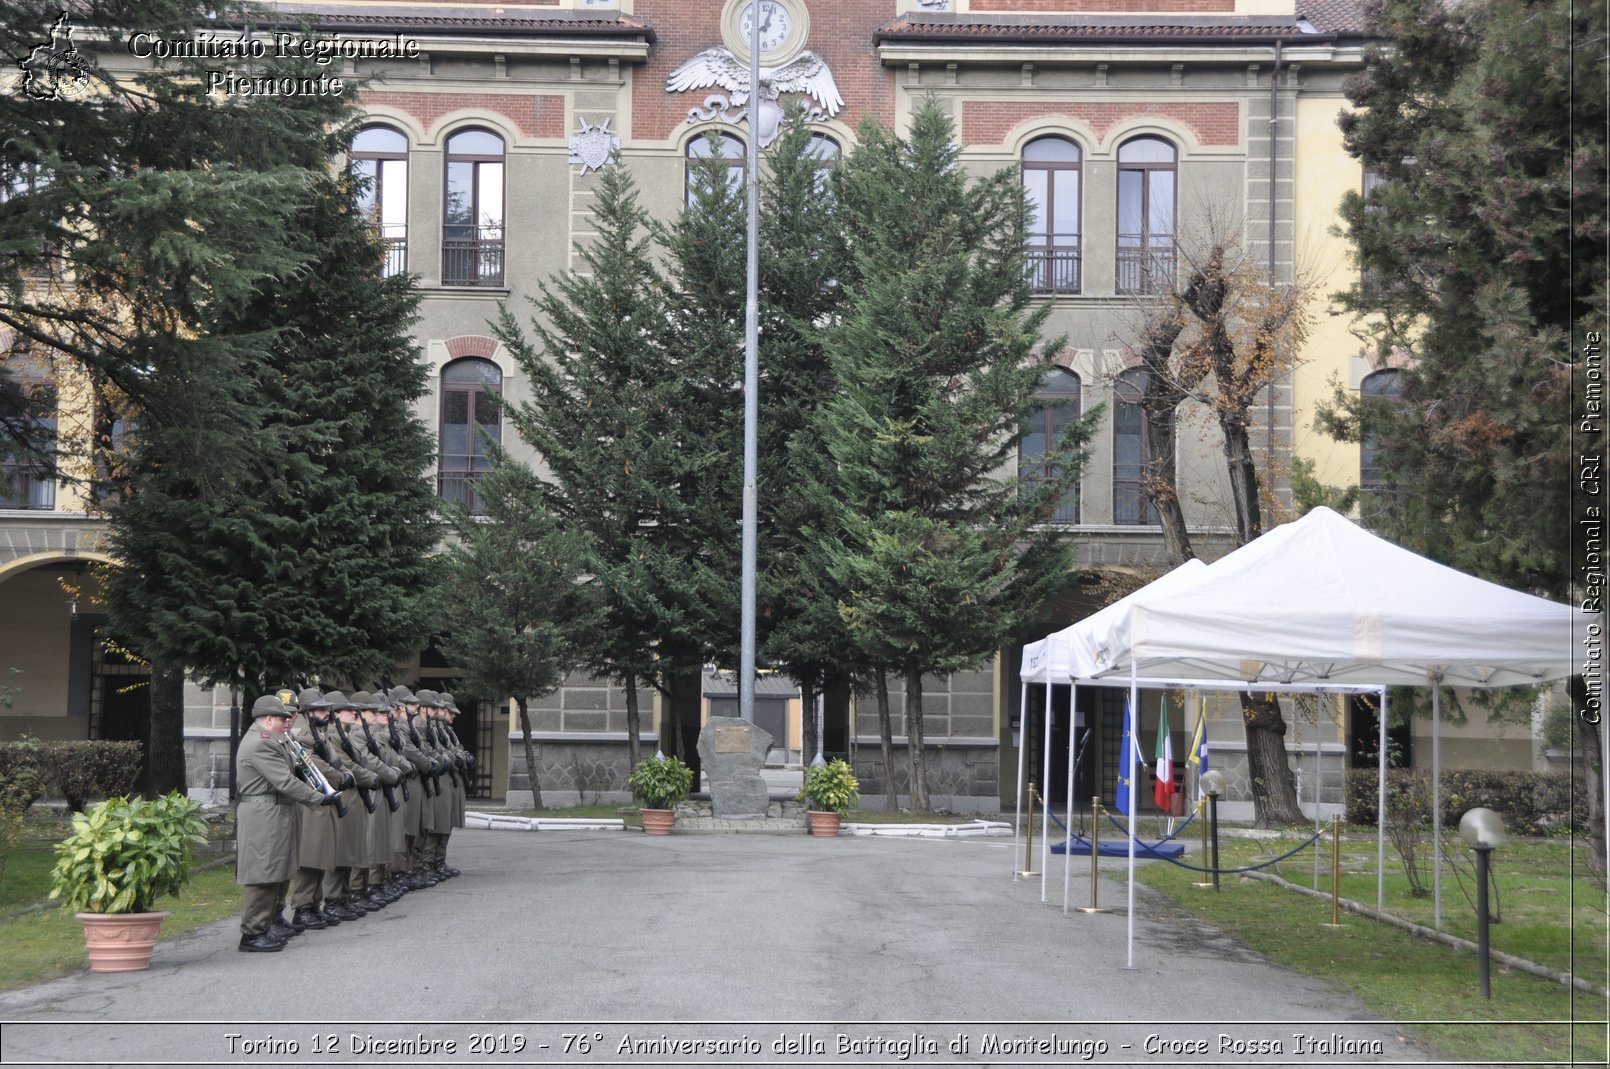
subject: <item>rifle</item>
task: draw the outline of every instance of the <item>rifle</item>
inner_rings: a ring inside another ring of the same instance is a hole
[[[395,812],[402,806],[396,798],[396,793],[392,785],[382,782],[381,789],[388,806],[388,811]],[[379,746],[373,735],[368,722],[359,718],[366,737],[366,745],[371,754],[378,759],[380,755]],[[404,783],[404,789],[406,792],[406,781],[399,781]]]
[[[460,765],[460,759],[453,753],[444,734],[445,728],[437,721],[428,717],[425,719],[426,733],[438,750],[449,756],[446,758],[448,762],[446,772],[455,788],[461,784],[458,772],[454,770]]]
[[[396,723],[395,718],[388,716],[389,742],[393,749],[400,754],[405,753]],[[406,772],[401,782],[404,801],[411,800],[411,795],[407,783]],[[430,790],[427,781],[421,776],[421,781],[426,797],[430,797]]]
[[[328,800],[327,804],[333,805],[338,815],[344,817],[348,808],[340,801],[339,793],[333,789],[321,771],[313,764],[304,747],[291,735],[287,733],[285,737],[290,746],[298,775]]]
[[[342,749],[355,765],[360,764],[356,748],[337,715],[331,719],[335,725]],[[372,790],[359,784],[354,784],[367,813],[374,813],[376,806]],[[310,728],[312,722],[310,717]]]

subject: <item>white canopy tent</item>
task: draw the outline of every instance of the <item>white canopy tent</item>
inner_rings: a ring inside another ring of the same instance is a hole
[[[1200,573],[1200,579],[1170,591],[1144,587],[1094,640],[1097,666],[1091,677],[1130,683],[1133,692],[1142,684],[1268,690],[1382,690],[1378,865],[1384,870],[1386,685],[1433,686],[1433,807],[1440,830],[1438,699],[1441,684],[1476,687],[1540,684],[1564,678],[1577,669],[1572,640],[1574,609],[1465,575],[1376,537],[1327,508],[1319,508],[1233,552]]]

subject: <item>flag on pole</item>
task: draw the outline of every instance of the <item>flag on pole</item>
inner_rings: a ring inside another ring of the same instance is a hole
[[[1124,725],[1120,761],[1119,778],[1115,796],[1115,809],[1124,814],[1129,814],[1133,792],[1133,783],[1137,768],[1145,768],[1134,726],[1133,709],[1126,699]]]
[[[1155,774],[1154,801],[1159,811],[1165,814],[1172,813],[1172,798],[1177,788],[1173,776],[1173,753],[1171,736],[1165,703],[1162,709],[1156,744],[1154,770]]]
[[[1200,784],[1201,776],[1209,770],[1209,746],[1205,722],[1205,704],[1199,706],[1198,717],[1191,745],[1191,750],[1186,762],[1194,767],[1197,782],[1198,796],[1203,796]]]

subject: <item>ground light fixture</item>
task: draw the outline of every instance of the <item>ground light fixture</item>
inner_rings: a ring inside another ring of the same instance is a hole
[[[1501,816],[1490,809],[1478,807],[1469,810],[1462,816],[1459,825],[1460,835],[1476,853],[1476,864],[1479,978],[1480,992],[1483,998],[1490,999],[1490,955],[1488,886],[1491,854],[1504,840],[1504,828]]]
[[[1216,892],[1220,889],[1219,882],[1219,843],[1217,806],[1218,798],[1225,788],[1227,777],[1223,771],[1216,769],[1211,769],[1200,777],[1199,785],[1209,798],[1209,821],[1211,840],[1211,863],[1213,888]]]

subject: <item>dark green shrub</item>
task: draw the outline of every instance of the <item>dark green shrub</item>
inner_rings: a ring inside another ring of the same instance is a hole
[[[46,793],[48,779],[43,748],[39,740],[30,736],[24,736],[20,741],[0,743],[0,795],[8,805],[20,812],[25,810]]]
[[[1455,826],[1466,811],[1477,806],[1491,809],[1500,814],[1510,835],[1547,835],[1560,828],[1586,829],[1588,818],[1586,791],[1574,790],[1571,773],[1546,773],[1518,770],[1466,769],[1443,769],[1441,777],[1441,807],[1444,826]],[[1375,769],[1351,769],[1346,774],[1346,819],[1350,824],[1373,825],[1377,819],[1377,773]],[[1402,790],[1396,783],[1416,776],[1426,780],[1425,790],[1429,796],[1429,770],[1395,769],[1388,772],[1389,796]],[[1423,821],[1430,823],[1429,801]],[[1389,817],[1393,811],[1389,797]]]
[[[72,811],[81,812],[89,799],[118,797],[132,793],[138,784],[141,770],[142,748],[139,742],[116,742],[101,740],[69,740],[43,744],[44,764],[49,785],[62,794]]]

